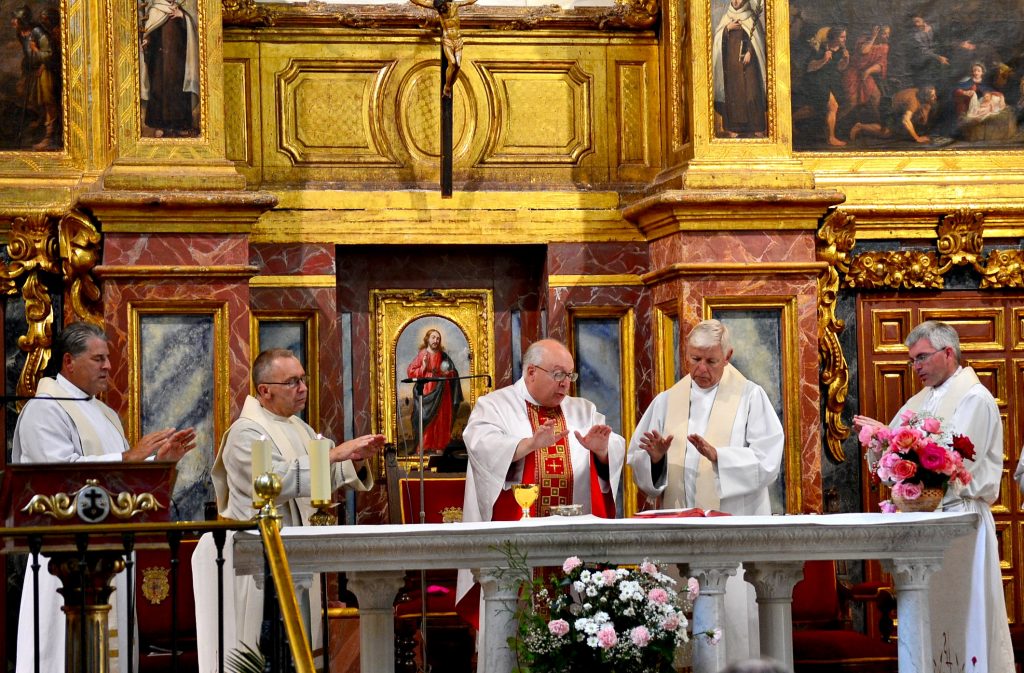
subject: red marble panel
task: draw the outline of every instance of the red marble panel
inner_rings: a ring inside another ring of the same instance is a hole
[[[335,261],[334,246],[326,244],[255,244],[249,249],[249,263],[260,268],[262,274],[271,275],[335,275]]]
[[[196,234],[112,234],[104,235],[103,252],[104,265],[137,265],[192,266],[243,265],[249,260],[247,237],[242,234],[233,235],[221,234],[212,235]]]
[[[745,231],[741,232],[683,232],[653,241],[650,246],[650,270],[655,271],[676,263],[691,263],[714,262],[730,263],[747,262],[807,262],[815,260],[815,243],[813,235],[804,231]]]
[[[550,274],[641,274],[647,271],[649,263],[646,243],[634,242],[614,242],[608,243],[573,244],[569,243],[554,243],[548,246],[548,269]]]

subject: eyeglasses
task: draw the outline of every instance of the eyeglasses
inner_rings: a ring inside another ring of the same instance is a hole
[[[927,360],[937,353],[944,352],[945,348],[931,352],[918,354],[917,356],[913,357],[908,360],[911,365],[920,365],[924,364]]]
[[[300,385],[307,385],[307,376],[302,376],[300,377],[294,377],[282,382],[262,382],[257,385],[279,385],[291,388],[295,388]]]
[[[536,368],[549,374],[556,383],[560,383],[566,380],[570,382],[574,382],[578,379],[579,375],[577,372],[551,371],[537,365],[532,365]]]

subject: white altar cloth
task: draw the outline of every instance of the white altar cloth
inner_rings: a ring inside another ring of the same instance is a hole
[[[571,554],[591,562],[636,563],[645,558],[680,564],[701,582],[702,592],[694,607],[695,629],[723,625],[724,583],[742,561],[759,599],[762,653],[792,665],[791,587],[802,577],[802,562],[811,559],[879,559],[893,576],[898,604],[900,673],[931,673],[932,652],[928,604],[930,576],[941,566],[944,551],[955,538],[975,531],[979,520],[974,513],[906,513],[675,518],[606,520],[595,517],[553,517],[514,522],[285,528],[282,535],[291,570],[296,577],[321,572],[348,572],[349,585],[360,601],[362,670],[393,673],[393,600],[407,569],[469,568],[475,571],[483,589],[486,630],[479,668],[482,673],[509,673],[515,664],[506,642],[515,629],[512,617],[516,594],[497,577],[507,560],[498,545],[507,541],[526,554],[530,566],[558,566]],[[256,534],[241,532],[235,535],[235,573],[252,574],[263,572],[262,546]],[[695,641],[694,672],[713,673],[725,665],[722,649]]]

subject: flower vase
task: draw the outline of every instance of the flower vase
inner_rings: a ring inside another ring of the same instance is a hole
[[[891,499],[898,511],[903,512],[924,512],[935,511],[939,506],[945,494],[945,489],[939,488],[924,488],[919,497],[915,499],[907,499],[893,495]]]

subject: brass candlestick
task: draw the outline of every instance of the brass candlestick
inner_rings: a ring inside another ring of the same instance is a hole
[[[336,516],[331,510],[337,507],[338,503],[327,500],[315,500],[310,503],[317,511],[311,514],[309,521],[311,526],[322,526],[335,525],[337,521]]]
[[[282,483],[280,478],[276,473],[268,472],[257,477],[254,482],[254,490],[257,497],[254,500],[254,506],[257,510],[256,519],[268,518],[276,521],[279,528],[281,517],[274,503],[282,488]]]

